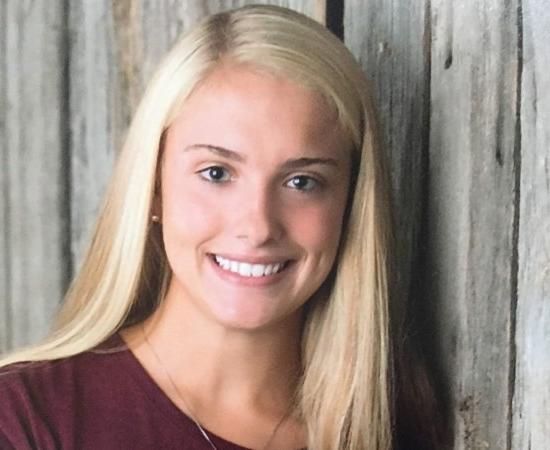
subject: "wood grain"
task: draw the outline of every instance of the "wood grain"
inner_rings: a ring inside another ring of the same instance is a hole
[[[442,367],[453,414],[454,435],[452,449],[503,449],[508,447],[513,380],[510,376],[514,355],[511,345],[513,341],[515,293],[514,288],[514,217],[516,205],[515,190],[517,166],[515,156],[516,92],[518,65],[517,3],[513,1],[501,2],[455,2],[437,0],[432,2],[431,21],[432,27],[430,153],[429,166],[429,259],[426,293],[435,313],[434,353]]]
[[[0,354],[8,349],[10,338],[9,333],[11,326],[9,301],[11,296],[10,292],[11,264],[10,258],[11,252],[9,245],[10,240],[9,199],[10,186],[8,180],[8,159],[7,144],[7,120],[8,110],[6,90],[7,86],[7,18],[7,3],[3,1],[0,5],[0,185],[2,190],[0,197]]]
[[[411,270],[416,261],[421,221],[424,168],[428,142],[427,127],[429,116],[427,100],[429,96],[429,56],[426,52],[424,42],[426,33],[425,2],[389,2],[382,0],[350,0],[345,3],[344,19],[345,43],[361,62],[366,73],[372,81],[374,93],[379,109],[385,143],[390,161],[397,214],[397,231],[400,255],[400,274],[404,288],[411,286]]]
[[[66,235],[64,194],[65,154],[63,125],[64,87],[63,29],[64,13],[61,2],[8,0],[1,3],[2,48],[1,61],[2,74],[0,92],[2,137],[0,141],[2,160],[0,168],[0,182],[3,188],[2,199],[2,259],[4,267],[1,291],[2,327],[0,339],[0,349],[26,344],[35,341],[45,334],[67,281],[66,277],[67,269],[64,256]]]
[[[550,72],[550,13],[547,2],[540,0],[524,0],[522,4],[523,46],[523,67],[521,85],[521,183],[519,191],[520,203],[518,244],[519,261],[516,342],[516,361],[513,430],[513,449],[539,449],[548,448],[550,435],[550,217]]]

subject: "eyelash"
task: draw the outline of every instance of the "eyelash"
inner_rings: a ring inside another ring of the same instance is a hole
[[[298,191],[307,193],[318,190],[323,187],[323,182],[318,178],[305,174],[298,174],[291,177],[284,185]],[[232,178],[229,172],[225,167],[218,165],[214,165],[205,168],[197,172],[202,179],[213,184],[221,184],[229,182]],[[309,183],[313,183],[313,187],[302,188],[298,187],[294,187],[290,185],[295,180],[305,180]],[[212,178],[212,171],[218,170],[222,172],[224,176],[221,178]]]
[[[212,183],[218,184],[230,181],[231,177],[228,170],[222,166],[214,165],[198,171],[198,173],[203,179]],[[229,179],[221,180],[223,179],[216,179],[211,177],[211,171],[213,171],[214,170],[220,170],[222,171],[229,176]]]
[[[290,188],[295,189],[302,192],[310,192],[316,190],[317,190],[322,187],[322,185],[321,181],[315,178],[308,175],[301,174],[299,175],[294,175],[289,181],[284,184],[288,186],[292,181],[297,180],[304,180],[304,178],[307,182],[311,182],[314,184],[313,187],[305,188],[292,187]]]

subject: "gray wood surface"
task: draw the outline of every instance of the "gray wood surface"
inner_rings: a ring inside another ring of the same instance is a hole
[[[192,0],[183,2],[174,0],[99,0],[71,2],[69,24],[72,41],[70,63],[71,94],[70,99],[70,117],[72,158],[71,163],[71,204],[72,258],[74,265],[78,266],[90,238],[90,234],[107,181],[111,173],[116,152],[120,147],[129,122],[147,82],[158,62],[178,36],[205,15],[255,2],[248,0]],[[315,0],[279,1],[262,2],[288,6],[314,17],[318,15],[319,5]]]
[[[426,2],[416,1],[388,2],[384,0],[350,0],[345,2],[344,23],[345,43],[360,61],[366,73],[373,82],[374,93],[379,109],[385,143],[390,160],[397,215],[398,238],[401,264],[399,272],[404,286],[408,288],[411,283],[411,269],[417,254],[422,212],[421,203],[425,159],[428,149],[427,125],[429,112],[429,56],[424,49],[424,37],[427,33],[425,16]]]
[[[426,296],[434,310],[436,330],[433,350],[441,367],[451,406],[454,431],[452,449],[508,449],[513,381],[511,376],[515,287],[514,216],[517,206],[514,192],[517,172],[515,139],[518,56],[517,2],[456,2],[436,0],[431,2],[431,105],[428,206],[429,263],[427,273]]]
[[[10,292],[9,283],[11,270],[10,251],[8,244],[10,240],[8,207],[9,185],[7,178],[8,174],[7,133],[6,119],[7,119],[6,91],[7,79],[6,67],[7,25],[7,3],[3,2],[0,5],[0,184],[2,191],[0,198],[0,353],[7,351],[9,344],[10,310],[9,305]]]
[[[61,2],[3,0],[0,12],[1,66],[0,103],[0,149],[1,153],[0,180],[2,187],[1,234],[3,275],[1,287],[0,350],[36,341],[46,332],[67,280],[65,251],[66,245],[65,166],[66,160],[63,129],[65,88],[63,31],[64,13]]]
[[[523,65],[521,89],[521,174],[518,249],[519,259],[516,343],[516,357],[513,449],[544,449],[550,447],[550,199],[550,10],[545,0],[523,0]]]

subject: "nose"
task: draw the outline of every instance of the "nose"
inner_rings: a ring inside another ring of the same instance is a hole
[[[248,245],[252,247],[259,247],[279,241],[284,233],[284,227],[282,217],[279,210],[275,194],[267,187],[256,187],[245,193],[242,204],[237,207],[239,211],[236,211],[238,218],[236,229],[236,237],[242,240],[246,240]]]

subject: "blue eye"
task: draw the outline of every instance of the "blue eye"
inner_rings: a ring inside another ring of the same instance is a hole
[[[311,191],[319,186],[319,181],[309,176],[303,175],[298,175],[293,177],[288,181],[286,185],[291,188],[303,191]]]
[[[224,167],[220,166],[212,166],[198,172],[202,178],[208,181],[215,183],[220,183],[230,181],[231,177],[228,171]]]

